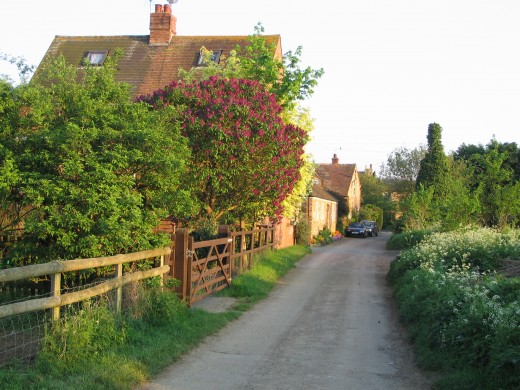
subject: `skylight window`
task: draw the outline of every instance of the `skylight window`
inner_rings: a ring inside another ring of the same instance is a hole
[[[197,63],[197,66],[204,66],[208,65],[209,61],[213,62],[217,64],[218,64],[222,53],[222,50],[210,51],[203,47],[200,51],[199,56]]]
[[[108,54],[108,50],[105,50],[101,51],[91,51],[87,52],[85,57],[87,64],[93,65],[96,66],[102,66]]]

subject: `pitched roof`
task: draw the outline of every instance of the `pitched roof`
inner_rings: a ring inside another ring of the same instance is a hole
[[[130,36],[85,36],[81,37],[63,36],[56,36],[50,46],[42,62],[62,54],[68,63],[80,67],[87,52],[98,51],[106,51],[110,53],[117,49],[122,49],[123,56],[118,65],[117,81],[129,83],[132,87],[131,92],[133,97],[149,93],[168,84],[174,80],[178,80],[178,68],[188,70],[197,65],[201,46],[214,52],[222,50],[223,55],[228,56],[230,51],[236,49],[238,44],[242,49],[250,44],[249,36],[172,36],[169,44],[161,45],[149,45],[149,35],[139,36]],[[281,35],[269,35],[265,36],[267,44],[275,47],[275,55],[281,56]]]
[[[316,169],[316,174],[320,177],[322,184],[327,190],[338,194],[345,197],[348,196],[349,188],[356,171],[356,164],[343,164],[334,163],[330,164],[319,164]]]
[[[338,202],[338,199],[337,199],[323,188],[321,185],[317,184],[313,184],[312,188],[312,192],[310,196],[313,197],[327,200],[331,201]]]

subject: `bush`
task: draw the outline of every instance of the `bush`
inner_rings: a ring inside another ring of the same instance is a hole
[[[520,378],[517,374],[520,369],[520,278],[507,279],[495,273],[502,258],[519,258],[520,236],[518,231],[504,234],[488,229],[470,231],[432,234],[414,247],[405,251],[390,265],[389,278],[394,287],[402,318],[409,327],[417,349],[419,363],[424,367],[442,370],[444,375],[435,387],[445,389],[458,388],[459,384],[464,383],[464,388],[495,389],[495,388],[510,389],[520,387]]]
[[[425,238],[434,232],[431,230],[416,230],[414,231],[404,232],[398,233],[394,233],[387,242],[386,248],[390,250],[399,250],[408,249],[418,244]]]
[[[333,242],[333,239],[331,231],[326,227],[325,227],[321,230],[320,230],[318,234],[313,237],[315,243],[318,245],[324,246],[329,244]]]
[[[295,235],[296,243],[299,245],[310,245],[311,241],[310,237],[311,235],[310,225],[307,219],[301,219],[296,223],[295,228]]]

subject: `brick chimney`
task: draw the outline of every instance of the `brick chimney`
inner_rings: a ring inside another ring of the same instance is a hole
[[[332,165],[338,165],[339,161],[339,159],[336,154],[334,154],[332,160]]]
[[[176,35],[176,25],[177,19],[172,13],[170,4],[161,5],[156,3],[154,12],[150,14],[150,32],[149,45],[167,45],[170,43],[172,36]]]

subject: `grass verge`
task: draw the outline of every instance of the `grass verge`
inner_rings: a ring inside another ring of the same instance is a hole
[[[177,360],[180,356],[193,348],[208,336],[215,333],[254,304],[268,295],[278,279],[285,275],[298,261],[311,251],[307,246],[294,246],[265,254],[257,259],[253,268],[234,279],[231,289],[222,290],[222,294],[238,298],[238,303],[233,309],[223,313],[211,313],[201,310],[190,309],[170,291],[159,291],[155,288],[147,288],[142,290],[135,308],[121,316],[117,316],[104,304],[93,307],[63,321],[47,330],[42,350],[31,365],[14,362],[0,370],[0,389],[90,389],[130,389],[152,377]]]

